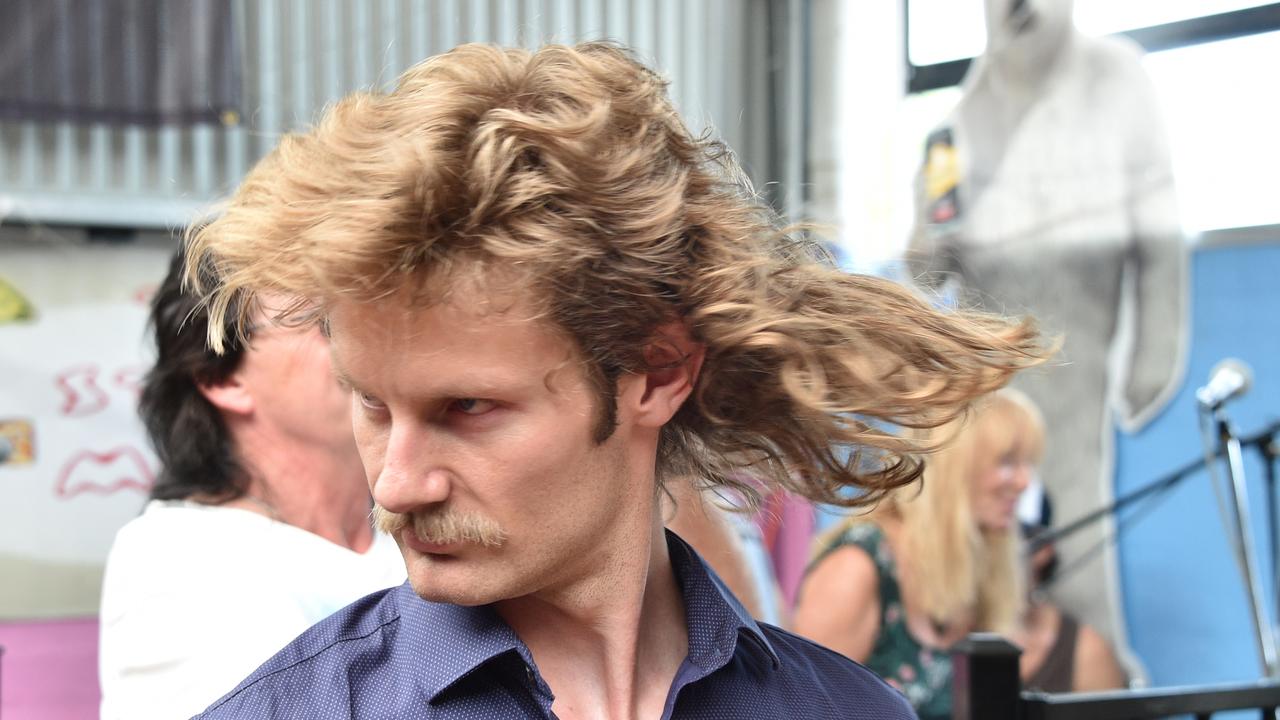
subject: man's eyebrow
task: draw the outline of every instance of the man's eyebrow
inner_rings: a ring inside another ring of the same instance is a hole
[[[353,389],[357,388],[356,384],[342,366],[339,361],[336,353],[331,346],[330,351],[331,369],[336,379],[344,388]]]

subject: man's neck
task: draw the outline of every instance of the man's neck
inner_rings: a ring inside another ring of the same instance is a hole
[[[500,602],[495,607],[530,649],[542,676],[555,695],[554,710],[559,718],[608,718],[612,720],[658,717],[662,712],[670,686],[689,649],[683,598],[676,580],[660,519],[655,514],[654,525],[646,541],[628,546],[624,556],[606,559],[607,568],[584,584],[549,596],[531,596]]]
[[[289,438],[268,437],[261,433],[246,433],[236,438],[240,456],[251,476],[246,502],[232,503],[243,508],[265,514],[357,552],[365,552],[372,543],[373,535],[369,519],[370,503],[363,470],[355,453],[335,453],[322,448],[305,447]]]

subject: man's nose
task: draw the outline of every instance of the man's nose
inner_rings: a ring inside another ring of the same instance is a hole
[[[451,474],[439,460],[444,456],[426,429],[407,425],[392,428],[382,467],[372,487],[373,500],[388,511],[399,513],[410,512],[423,506],[445,502],[451,491]]]

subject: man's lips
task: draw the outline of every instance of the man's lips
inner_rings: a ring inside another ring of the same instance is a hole
[[[446,555],[455,553],[462,548],[463,542],[439,543],[428,542],[420,539],[411,526],[401,530],[401,537],[405,544],[417,552],[424,554],[437,555]]]

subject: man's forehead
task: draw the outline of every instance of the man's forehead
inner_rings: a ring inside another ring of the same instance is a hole
[[[526,291],[503,290],[487,296],[475,291],[460,292],[430,304],[410,295],[398,294],[366,302],[347,300],[329,304],[324,321],[335,371],[348,383],[369,373],[380,374],[387,371],[429,368],[449,368],[451,373],[471,375],[500,370],[519,376],[522,369],[538,368],[549,386],[564,369],[577,366],[580,356],[572,339],[541,311]],[[458,360],[464,356],[484,366],[467,367]]]
[[[377,318],[382,322],[411,321],[427,310],[442,309],[446,312],[472,316],[476,319],[493,318],[515,322],[527,322],[541,318],[542,295],[534,290],[531,274],[506,263],[466,260],[450,263],[445,267],[422,269],[407,272],[394,284],[375,292],[337,291],[323,302],[327,315],[343,314]]]
[[[476,292],[452,293],[445,297],[430,300],[399,293],[370,301],[344,300],[329,303],[324,310],[322,322],[330,338],[338,338],[345,334],[366,336],[382,333],[408,339],[415,339],[422,335],[447,329],[456,332],[478,332],[544,322],[546,316],[525,293],[504,291],[493,295]]]

